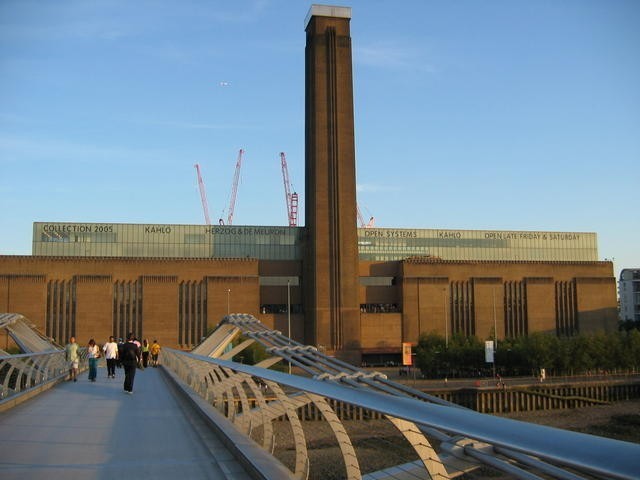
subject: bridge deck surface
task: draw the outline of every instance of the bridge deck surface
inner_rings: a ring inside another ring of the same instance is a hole
[[[88,382],[86,372],[80,375],[77,383],[65,382],[0,415],[0,476],[3,480],[18,479],[105,479],[122,478],[130,472],[133,478],[176,479],[248,479],[249,477],[217,438],[192,418],[193,414],[172,391],[160,369],[149,368],[136,373],[133,395],[124,394],[123,386],[124,371],[118,368],[115,380],[107,378],[105,368],[99,368],[97,382]]]

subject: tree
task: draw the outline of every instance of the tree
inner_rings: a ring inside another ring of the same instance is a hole
[[[571,347],[570,348],[572,361],[572,369],[577,373],[585,373],[592,370],[596,367],[593,351],[593,342],[590,337],[583,335],[572,337]]]
[[[572,348],[571,346],[572,342],[571,337],[562,336],[557,338],[557,345],[554,360],[554,371],[556,375],[562,375],[567,374],[573,369]]]
[[[626,364],[626,368],[630,368],[636,370],[640,368],[640,330],[632,330],[627,333],[624,342],[624,347]]]
[[[444,338],[434,332],[428,334],[424,333],[420,336],[416,350],[416,365],[424,375],[429,377],[434,378],[446,373],[446,343]]]
[[[495,355],[496,367],[503,373],[509,375],[519,375],[527,373],[538,373],[542,367],[555,375],[580,374],[596,370],[614,371],[620,369],[626,370],[640,369],[640,330],[632,330],[588,335],[583,334],[567,337],[558,337],[550,334],[536,333],[526,336],[501,340]],[[417,352],[417,364],[425,375],[433,377],[443,375],[475,377],[477,372],[487,370],[484,361],[484,343],[474,336],[453,335],[449,340],[448,348],[446,348],[444,339],[436,333],[420,336]]]

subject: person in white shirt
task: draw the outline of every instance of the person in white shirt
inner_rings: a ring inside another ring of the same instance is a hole
[[[87,349],[87,355],[89,363],[89,373],[88,377],[91,382],[95,382],[97,375],[97,362],[100,355],[100,350],[99,346],[95,343],[94,339],[90,339]]]
[[[103,349],[107,365],[108,378],[115,378],[115,374],[116,364],[118,356],[118,345],[115,341],[114,337],[110,336],[108,342],[104,344]]]

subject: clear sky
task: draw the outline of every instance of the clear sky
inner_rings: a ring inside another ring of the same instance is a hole
[[[198,1],[104,0],[1,0],[0,9],[0,254],[31,254],[32,221],[204,224],[194,164],[201,163],[212,218],[226,217],[238,149],[246,149],[233,224],[283,225],[287,223],[279,154],[286,151],[292,183],[304,206],[304,19],[312,2],[275,0]],[[637,208],[640,179],[640,2],[636,0],[448,0],[364,1],[332,2],[352,8],[351,30],[353,45],[358,198],[361,210],[381,227],[597,232],[600,258],[615,259],[615,270],[640,266],[640,215]]]

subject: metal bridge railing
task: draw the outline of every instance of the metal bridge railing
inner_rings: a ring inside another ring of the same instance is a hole
[[[63,380],[69,373],[69,363],[65,359],[65,352],[60,350],[0,356],[0,401],[26,393],[41,386],[47,382]],[[81,370],[86,361],[86,348],[79,348]]]
[[[65,360],[65,353],[62,347],[40,333],[30,321],[22,315],[17,313],[0,313],[0,330],[13,340],[14,344],[22,352],[18,354],[10,354],[0,349],[0,410],[5,409],[35,392],[41,390],[43,386],[62,380],[69,371],[68,364]],[[86,368],[86,348],[77,348],[80,359],[79,366],[81,371]]]
[[[474,465],[485,464],[506,472],[513,478],[532,479],[550,478],[573,479],[595,478],[618,479],[638,479],[640,472],[640,445],[598,437],[477,413],[388,380],[381,374],[362,371],[353,366],[319,353],[315,348],[298,344],[278,332],[269,330],[252,316],[235,314],[226,317],[216,331],[191,353],[168,349],[163,349],[163,363],[194,391],[219,411],[240,431],[270,452],[275,452],[275,421],[289,422],[295,453],[290,469],[295,478],[307,478],[314,467],[311,463],[302,412],[309,404],[326,421],[341,451],[346,479],[385,478],[381,472],[364,473],[353,442],[335,406],[339,404],[376,413],[390,422],[408,442],[419,459],[425,478],[443,479],[452,477],[450,466],[455,458]],[[252,342],[260,342],[274,356],[252,366],[230,361]],[[288,374],[269,369],[274,364],[283,360],[291,363],[306,376]]]

